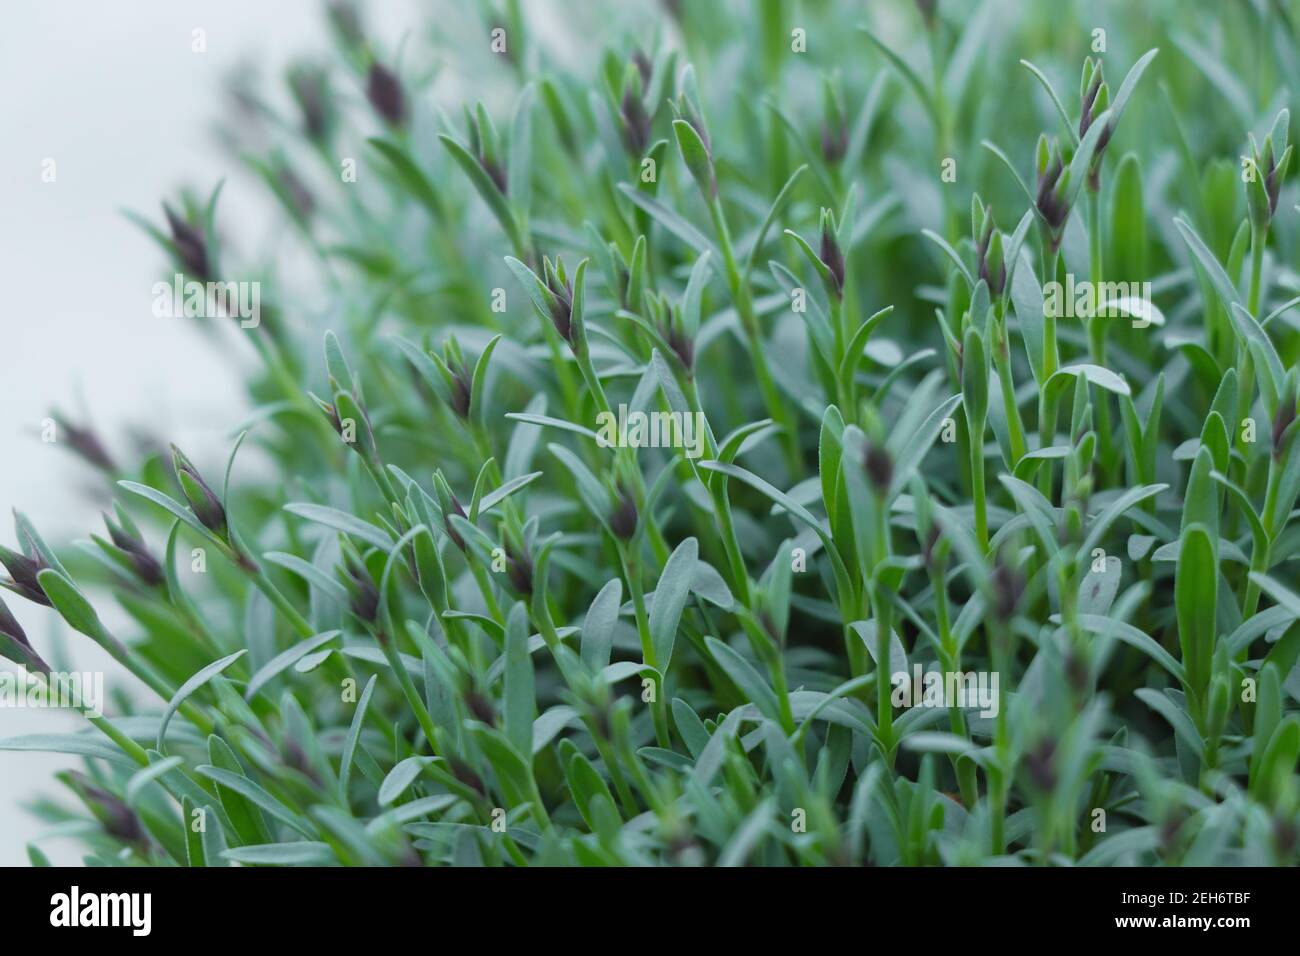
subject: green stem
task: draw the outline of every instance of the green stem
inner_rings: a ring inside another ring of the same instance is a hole
[[[777,388],[764,354],[761,332],[753,307],[752,296],[747,282],[740,274],[725,217],[718,199],[714,197],[707,203],[723,257],[727,280],[745,338],[750,358],[768,414],[780,427],[792,477],[796,478],[802,473],[802,462],[795,423]]]

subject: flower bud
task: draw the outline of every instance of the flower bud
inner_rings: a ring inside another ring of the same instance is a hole
[[[1058,143],[1053,142],[1050,146],[1045,136],[1040,136],[1037,151],[1037,186],[1035,198],[1035,207],[1048,228],[1052,251],[1059,247],[1071,209],[1065,198],[1068,179]]]
[[[474,719],[490,726],[496,726],[496,713],[491,699],[477,690],[471,690],[462,695],[467,710]]]
[[[836,233],[834,218],[828,210],[823,210],[821,218],[821,236],[818,256],[823,265],[827,268],[830,277],[829,290],[837,299],[842,298],[846,272],[845,260]]]
[[[1015,611],[1026,585],[1025,579],[1020,572],[1006,564],[999,558],[992,576],[994,599],[993,613],[998,620],[1005,622],[1010,620]]]
[[[979,277],[987,283],[991,297],[997,299],[1005,289],[1006,281],[1006,271],[1001,234],[997,231],[991,208],[984,210],[983,222],[979,233],[976,237],[976,248]]]
[[[489,114],[480,102],[473,113],[466,108],[471,149],[480,166],[503,196],[508,194],[508,181],[502,157],[502,149],[499,136]]]
[[[334,126],[334,117],[331,106],[332,101],[329,89],[328,76],[323,69],[307,65],[299,65],[291,69],[288,78],[290,89],[301,114],[304,134],[314,143],[328,142]]]
[[[531,596],[533,592],[533,583],[534,567],[532,558],[525,548],[517,555],[507,541],[505,548],[506,553],[507,575],[512,585],[519,594],[526,596]]]
[[[0,639],[8,638],[8,641],[0,640],[0,657],[6,657],[12,652],[15,656],[10,658],[13,662],[33,670],[48,673],[50,669],[32,646],[24,631],[3,600],[0,600]]]
[[[573,298],[573,288],[564,275],[563,262],[558,259],[553,265],[549,258],[544,258],[543,263],[544,281],[551,295],[549,300],[552,323],[563,339],[572,347],[574,344],[572,322]]]
[[[687,371],[692,370],[694,365],[694,343],[683,327],[678,308],[672,307],[668,311],[665,327],[663,331],[664,337],[672,350]]]
[[[175,212],[169,204],[164,203],[164,211],[172,236],[172,246],[179,261],[187,275],[200,282],[207,282],[210,278],[210,263],[206,241],[202,233]]]
[[[142,582],[151,587],[157,586],[165,581],[165,575],[162,566],[149,552],[143,541],[122,526],[112,521],[107,514],[102,514],[103,519],[113,544],[126,554]]]
[[[399,78],[385,66],[377,61],[373,61],[370,66],[367,78],[367,97],[373,108],[389,125],[399,128],[405,125],[407,114],[405,98]]]
[[[642,99],[642,87],[641,74],[634,64],[625,78],[619,109],[620,130],[624,144],[629,153],[635,157],[642,157],[650,142],[652,120]]]
[[[75,425],[69,421],[60,413],[56,411],[50,414],[57,426],[66,437],[68,446],[87,463],[111,475],[117,471],[116,465],[92,427]]]
[[[377,621],[380,598],[379,592],[372,576],[360,556],[352,547],[344,547],[343,552],[343,582],[349,598],[349,609],[362,623],[370,624]]]
[[[53,606],[39,583],[38,574],[48,566],[41,556],[33,549],[29,549],[29,553],[24,554],[0,545],[0,562],[10,574],[9,580],[0,580],[0,585],[29,600],[45,606]]]
[[[187,501],[199,522],[223,540],[228,535],[227,521],[225,510],[219,499],[186,456],[173,444],[171,446],[173,466],[177,480]]]
[[[644,87],[649,85],[653,76],[653,64],[643,50],[638,47],[634,49],[630,57],[631,62],[635,65],[640,75],[641,84]]]
[[[892,460],[887,450],[881,445],[869,440],[866,442],[863,460],[863,467],[873,488],[878,495],[883,495],[887,493],[892,483],[894,471]]]
[[[608,518],[610,528],[614,535],[621,540],[629,540],[636,532],[638,521],[638,514],[636,505],[633,498],[624,486],[620,483],[615,498],[615,505]]]
[[[1054,758],[1056,751],[1056,743],[1049,738],[1045,738],[1025,755],[1024,762],[1026,770],[1034,786],[1045,793],[1053,791],[1058,780],[1054,767]]]
[[[73,789],[110,836],[126,843],[147,846],[150,841],[146,830],[134,810],[114,794],[101,787],[85,774],[75,770],[64,772],[63,780]]]
[[[1253,174],[1246,183],[1249,212],[1252,226],[1260,230],[1267,229],[1276,210],[1282,181],[1289,165],[1292,148],[1287,142],[1289,119],[1289,111],[1284,109],[1279,113],[1269,134],[1265,137],[1262,150],[1251,135],[1250,139]]]

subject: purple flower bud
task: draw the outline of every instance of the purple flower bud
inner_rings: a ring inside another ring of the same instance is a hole
[[[466,552],[466,543],[463,537],[454,527],[448,514],[444,513],[444,528],[452,541],[462,552]],[[445,510],[462,518],[467,518],[467,514],[454,494],[449,494]]]
[[[147,846],[150,841],[148,835],[135,811],[116,795],[102,788],[84,773],[74,770],[66,772],[66,780],[91,811],[109,835],[125,843]]]
[[[225,538],[228,532],[226,514],[223,506],[217,496],[207,484],[187,457],[173,444],[171,447],[174,471],[183,493],[196,517],[202,525],[220,537]]]
[[[1038,789],[1045,792],[1050,792],[1054,789],[1057,779],[1054,767],[1054,758],[1056,750],[1055,742],[1049,738],[1045,738],[1024,757],[1025,766],[1031,780]]]
[[[345,551],[343,557],[344,582],[349,595],[349,607],[352,613],[363,622],[369,624],[377,621],[380,598],[379,592],[371,574],[364,564]]]
[[[463,420],[468,420],[471,411],[472,389],[472,377],[466,365],[462,362],[454,369],[451,390],[452,406],[457,415]]]
[[[621,484],[616,497],[616,504],[608,519],[611,530],[615,536],[624,541],[629,540],[636,531],[638,520],[638,514],[635,502],[632,497]]]
[[[833,283],[834,291],[837,297],[842,297],[845,278],[845,263],[842,251],[829,221],[825,220],[822,227],[819,252],[819,258],[828,270]]]
[[[93,466],[111,475],[117,471],[116,465],[97,435],[90,427],[75,425],[55,411],[52,415],[58,427],[66,434],[68,446],[84,460]]]
[[[206,241],[201,232],[174,212],[170,205],[164,203],[164,211],[172,236],[172,244],[185,272],[197,281],[207,282],[211,277],[209,256]]]
[[[999,560],[992,576],[994,599],[993,612],[997,619],[1004,622],[1009,621],[1015,611],[1026,585],[1024,578],[1019,572],[1003,563]]]
[[[0,584],[23,597],[36,603],[46,606],[53,606],[39,583],[38,574],[48,566],[40,555],[33,550],[30,554],[22,554],[0,545],[0,562],[10,574],[10,580],[0,580]]]
[[[128,555],[139,578],[150,587],[156,586],[164,582],[165,575],[161,565],[149,552],[143,542],[130,534],[123,528],[115,524],[105,513],[102,516],[112,541],[116,546]]]
[[[651,134],[651,119],[638,93],[630,88],[624,93],[620,108],[624,144],[630,153],[638,157],[643,155],[649,143]]]
[[[847,153],[848,143],[848,129],[842,123],[833,127],[824,123],[821,128],[820,139],[820,146],[823,159],[829,165],[836,165],[842,161]]]
[[[464,694],[463,698],[467,709],[474,719],[493,727],[496,722],[496,714],[491,699],[474,689]]]
[[[507,543],[506,551],[507,565],[507,576],[517,592],[526,596],[532,596],[534,584],[533,580],[534,568],[532,559],[526,550],[517,556]]]
[[[688,371],[693,368],[694,360],[694,344],[675,319],[670,318],[666,331],[665,338],[674,353]]]
[[[466,763],[459,757],[452,755],[448,760],[453,777],[459,782],[480,795],[486,794],[485,785],[481,777]]]
[[[866,473],[876,493],[880,495],[887,493],[892,483],[894,471],[892,459],[886,449],[882,446],[868,441],[865,448],[863,466]]]
[[[574,343],[572,337],[572,286],[566,281],[561,279],[558,273],[547,260],[544,270],[546,284],[552,295],[550,303],[551,317],[554,326],[561,336],[571,347]]]
[[[394,73],[378,61],[373,61],[370,67],[367,79],[367,98],[378,114],[391,126],[401,127],[405,124],[407,111],[405,98],[400,81]]]
[[[302,117],[303,131],[311,141],[321,143],[328,139],[333,127],[333,118],[330,108],[327,74],[322,70],[311,66],[299,66],[289,73],[289,85]]]
[[[4,602],[0,599],[0,636],[8,638],[23,649],[18,653],[26,659],[22,660],[15,659],[14,662],[42,672],[48,673],[50,669],[32,646],[23,629]]]

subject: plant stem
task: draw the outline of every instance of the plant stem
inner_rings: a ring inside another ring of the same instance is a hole
[[[727,224],[719,200],[715,197],[707,204],[723,256],[727,280],[749,352],[751,362],[770,418],[780,426],[792,478],[796,479],[802,472],[802,463],[795,423],[775,384],[763,350],[763,342],[757,318],[754,312],[751,292],[748,283],[740,274]]]

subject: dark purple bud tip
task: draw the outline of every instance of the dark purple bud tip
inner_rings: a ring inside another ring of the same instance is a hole
[[[889,454],[883,446],[868,441],[864,454],[863,467],[876,493],[880,495],[887,493],[892,482],[894,470],[893,463]]]
[[[635,502],[625,488],[620,485],[615,506],[608,519],[611,530],[615,536],[624,541],[629,540],[636,531],[638,520],[638,514]]]
[[[823,224],[820,241],[819,258],[829,271],[836,297],[842,297],[845,278],[845,264],[842,251],[837,239],[828,222]]]
[[[177,480],[190,506],[199,522],[210,531],[224,538],[227,533],[226,513],[218,497],[206,483],[186,456],[174,444],[171,446],[174,470]]]
[[[993,572],[992,580],[994,595],[994,605],[993,610],[996,617],[1003,622],[1008,621],[1014,613],[1026,586],[1023,576],[1016,570],[999,561]]]
[[[337,410],[334,404],[326,401],[315,395],[314,393],[308,392],[308,396],[318,408],[327,418],[335,432],[342,435],[342,427]]]
[[[162,566],[149,552],[143,542],[112,522],[107,515],[102,515],[112,541],[116,546],[128,555],[137,575],[143,583],[151,587],[159,585],[166,579]]]
[[[837,165],[843,160],[847,152],[849,135],[847,127],[842,124],[838,124],[833,127],[824,123],[821,128],[820,139],[820,147],[824,161],[829,165]]]
[[[1031,780],[1036,787],[1045,792],[1049,792],[1054,789],[1056,781],[1056,775],[1054,767],[1054,759],[1056,748],[1055,742],[1049,738],[1045,738],[1036,745],[1025,757],[1025,766]]]
[[[373,623],[377,620],[380,597],[376,585],[367,568],[349,554],[345,553],[343,564],[345,583],[349,596],[349,609],[358,619],[367,624]]]
[[[460,363],[458,367],[454,369],[451,391],[452,405],[457,416],[463,420],[468,420],[471,409],[472,387],[471,375],[464,363]]]
[[[313,67],[302,66],[296,69],[290,74],[289,81],[292,94],[297,102],[302,118],[303,131],[310,140],[319,143],[327,139],[330,133],[331,121],[327,98],[326,77],[322,71]]]
[[[933,568],[935,557],[935,549],[941,537],[941,533],[938,525],[932,524],[926,534],[922,549],[922,558],[924,563],[927,568]]]
[[[640,48],[636,48],[632,53],[631,60],[637,68],[640,75],[643,87],[648,87],[653,75],[653,65],[647,55]]]
[[[480,776],[466,763],[460,758],[453,755],[449,759],[451,771],[455,779],[463,785],[481,795],[486,793],[484,782]]]
[[[40,556],[34,552],[29,555],[14,551],[0,545],[0,562],[9,573],[11,579],[0,583],[21,596],[36,603],[46,606],[53,606],[38,582],[38,574],[48,566]]]
[[[402,127],[406,120],[406,102],[400,81],[396,75],[381,63],[376,61],[371,64],[367,79],[367,98],[378,114],[391,126]]]
[[[45,673],[49,672],[50,668],[37,653],[31,644],[23,629],[2,600],[0,600],[0,635],[19,645],[18,655],[21,660],[15,658],[14,662]]]
[[[549,290],[552,294],[550,305],[553,325],[565,341],[572,347],[572,288],[568,283],[561,280],[553,270],[547,268],[545,278]]]
[[[179,260],[186,273],[196,280],[205,282],[211,279],[207,245],[205,238],[199,230],[175,213],[169,204],[164,204],[164,210],[172,236],[172,242]]]
[[[638,158],[643,155],[650,141],[651,131],[651,119],[639,95],[629,88],[624,94],[620,107],[620,113],[624,143],[629,152]]]
[[[444,527],[451,540],[462,552],[466,551],[466,544],[462,535],[454,528],[449,516],[444,516]],[[449,497],[450,509],[452,513],[462,518],[467,518],[467,514],[454,494]]]
[[[507,545],[506,564],[507,575],[514,589],[522,595],[532,596],[534,584],[533,580],[534,568],[531,556],[525,551],[520,555],[516,555]]]
[[[464,702],[468,711],[474,719],[493,727],[496,722],[496,712],[491,700],[483,694],[475,690],[471,690],[464,695]]]
[[[1038,178],[1035,206],[1054,234],[1062,231],[1070,211],[1069,207],[1056,190],[1064,170],[1063,162],[1059,156],[1054,156],[1051,162]]]
[[[485,156],[479,156],[480,165],[502,195],[508,195],[508,182],[506,173],[500,163]]]
[[[56,412],[51,415],[66,437],[68,446],[86,462],[106,473],[112,474],[117,471],[116,465],[97,435],[90,427],[75,425]]]

